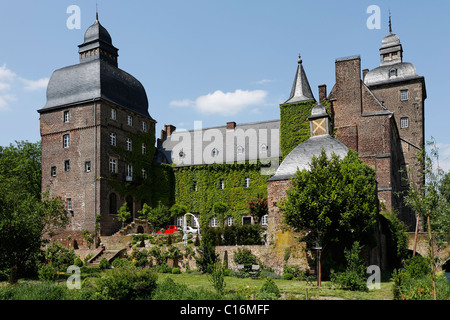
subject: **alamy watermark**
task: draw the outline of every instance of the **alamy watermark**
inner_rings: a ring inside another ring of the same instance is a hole
[[[67,273],[72,275],[68,277],[68,278],[66,282],[67,288],[71,290],[76,289],[81,289],[81,274],[80,267],[79,267],[75,265],[72,265],[67,268],[66,274]]]
[[[367,18],[366,25],[368,29],[381,29],[381,11],[379,6],[377,5],[371,5],[367,7],[366,13],[371,15]]]
[[[375,265],[370,265],[367,269],[366,273],[370,275],[367,280],[367,286],[370,290],[375,289],[379,289],[381,288],[380,284],[381,280],[381,271],[379,266]]]
[[[75,5],[71,5],[67,7],[66,13],[71,15],[67,18],[66,23],[66,25],[69,30],[77,29],[81,29],[81,10],[79,6]]]

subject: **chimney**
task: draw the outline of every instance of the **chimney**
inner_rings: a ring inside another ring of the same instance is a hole
[[[327,89],[326,84],[322,84],[318,86],[319,90],[319,102],[320,102],[327,99]]]
[[[170,137],[173,132],[175,132],[176,128],[175,126],[171,125],[165,125],[164,128],[165,126],[165,130],[164,130],[166,134],[167,137]]]
[[[161,130],[161,138],[159,138],[163,141],[166,140],[167,136],[166,131],[165,130]]]
[[[369,71],[369,69],[366,69],[362,70],[362,78],[364,82],[364,80],[366,75]]]
[[[226,129],[229,130],[234,130],[236,126],[236,123],[234,122],[227,122],[227,124]]]

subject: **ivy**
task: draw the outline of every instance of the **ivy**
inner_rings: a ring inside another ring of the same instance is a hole
[[[221,224],[226,217],[233,217],[236,223],[240,223],[241,216],[249,213],[248,205],[248,201],[261,195],[267,197],[267,186],[266,181],[270,176],[260,174],[263,166],[260,162],[254,164],[246,162],[244,163],[200,165],[199,166],[179,167],[174,168],[175,184],[175,198],[177,203],[186,207],[189,212],[201,214],[201,224],[206,223],[214,216],[216,216]],[[226,210],[218,214],[213,210],[216,203],[221,203],[226,204]],[[250,178],[250,187],[245,187],[245,178]],[[220,189],[220,182],[222,179],[224,183],[224,189]]]

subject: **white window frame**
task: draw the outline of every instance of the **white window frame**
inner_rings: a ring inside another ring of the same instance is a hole
[[[113,120],[117,120],[117,110],[112,108],[111,109],[111,119]]]
[[[215,216],[211,218],[210,223],[211,227],[218,227],[219,225],[218,220],[219,219]]]
[[[148,130],[147,124],[144,120],[142,123],[142,130],[143,132],[147,132]]]
[[[245,180],[245,187],[248,188],[250,187],[251,179],[248,177],[246,177]]]
[[[408,89],[403,89],[401,90],[400,91],[400,100],[403,101],[407,101],[408,99],[408,94],[409,96]]]
[[[69,123],[70,121],[70,112],[68,111],[64,111],[63,118],[64,123]]]
[[[400,120],[400,125],[401,129],[408,128],[409,126],[409,118],[407,117],[402,117]]]
[[[85,164],[85,172],[91,172],[91,161],[86,161]]]
[[[268,215],[266,214],[265,216],[264,214],[261,218],[261,225],[268,225]]]
[[[72,198],[66,198],[66,206],[68,211],[72,210]]]
[[[133,117],[130,115],[128,115],[127,118],[127,124],[128,126],[132,126],[133,124]]]
[[[112,146],[116,146],[117,142],[117,138],[115,133],[110,133],[110,145]]]
[[[56,177],[57,173],[57,168],[56,166],[52,166],[51,169],[51,177]]]
[[[226,222],[227,226],[232,226],[234,223],[234,217],[228,217],[227,219],[226,217]]]
[[[110,158],[109,161],[109,169],[111,174],[117,174],[118,170],[117,165],[117,159],[115,158]]]
[[[126,181],[132,181],[133,179],[133,166],[129,164],[127,164],[127,170]]]
[[[225,183],[224,179],[221,179],[219,182],[219,189],[223,190],[224,188],[225,190]]]
[[[126,138],[126,150],[128,151],[132,151],[132,139],[130,138]]]
[[[144,156],[147,152],[146,151],[146,144],[144,143],[142,143],[142,153]]]
[[[64,136],[63,134],[63,146],[64,148],[68,148],[70,145],[70,136],[69,134],[65,134]]]
[[[143,168],[142,171],[142,177],[143,179],[147,179],[147,173],[145,168]]]

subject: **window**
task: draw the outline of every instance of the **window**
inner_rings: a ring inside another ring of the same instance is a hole
[[[196,181],[193,181],[193,190],[196,191],[198,190],[198,186]]]
[[[245,186],[246,188],[250,187],[250,178],[246,177],[245,180]]]
[[[234,219],[233,217],[230,217],[226,218],[226,225],[228,226],[232,226],[234,223]]]
[[[110,158],[109,165],[111,175],[112,174],[117,174],[117,159],[113,158]]]
[[[400,119],[400,127],[403,128],[408,128],[409,124],[409,119],[408,117],[404,117]]]
[[[72,210],[72,199],[70,198],[66,198],[66,202],[67,210]]]
[[[143,168],[142,171],[142,177],[143,179],[147,179],[147,174],[146,169]]]
[[[51,175],[52,177],[56,177],[56,166],[52,166],[54,167],[51,167]]]
[[[211,156],[213,157],[217,157],[219,153],[219,152],[215,147],[211,152]]]
[[[133,173],[133,166],[129,164],[127,166],[127,170],[126,181],[132,181]]]
[[[145,155],[146,153],[146,144],[144,143],[142,143],[142,154]]]
[[[129,138],[127,138],[126,141],[126,147],[127,151],[132,151],[132,140]]]
[[[219,189],[225,189],[225,183],[223,179],[219,181]]]
[[[117,197],[115,193],[111,193],[109,197],[109,213],[112,214],[117,214],[118,209],[117,208]]]
[[[243,154],[244,152],[244,148],[242,146],[238,146],[237,149],[237,154]]]
[[[146,122],[142,122],[142,129],[145,133],[146,132],[148,131],[147,124]]]
[[[265,144],[262,144],[260,148],[260,151],[263,152],[267,152],[268,148],[269,147]]]
[[[393,58],[391,59],[397,59],[398,57],[398,52],[393,52],[391,57]]]
[[[210,222],[211,227],[218,227],[218,221],[217,217],[213,217]]]
[[[400,90],[400,99],[401,101],[405,101],[408,100],[408,90],[406,89],[402,90]]]
[[[261,218],[261,224],[264,225],[268,225],[268,215],[266,214],[267,215],[263,215]]]
[[[129,196],[126,196],[125,200],[127,204],[127,211],[131,213],[131,214],[133,218],[133,213],[134,201],[132,196],[128,195]]]
[[[111,119],[113,120],[117,120],[117,111],[115,109],[111,109]]]
[[[390,72],[389,76],[392,77],[397,76],[397,69],[391,69]]]
[[[384,54],[383,57],[383,61],[387,61],[390,60],[390,54]]]
[[[66,172],[70,171],[70,160],[65,160],[64,163],[64,169]]]
[[[68,148],[70,144],[70,137],[67,133],[66,135],[63,135],[63,146],[64,148]]]
[[[179,216],[181,217],[177,217],[176,220],[176,225],[182,227],[183,225],[183,216]]]
[[[127,118],[127,124],[130,126],[132,126],[133,122],[133,120],[132,116],[128,115]]]
[[[110,145],[112,146],[116,146],[116,134],[114,133],[110,133]]]
[[[179,157],[180,159],[184,159],[185,158],[185,154],[182,149],[179,153]]]
[[[70,119],[70,116],[69,111],[64,111],[64,115],[63,118],[65,123],[68,123]]]
[[[91,172],[91,163],[90,161],[86,161],[85,164],[85,172]]]

